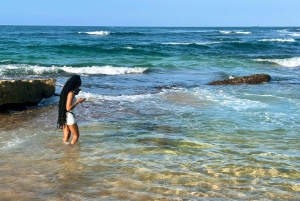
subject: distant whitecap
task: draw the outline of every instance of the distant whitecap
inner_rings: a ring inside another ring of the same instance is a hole
[[[193,43],[183,42],[169,42],[167,43],[161,43],[164,45],[189,45]]]
[[[134,49],[134,48],[130,46],[127,46],[123,48],[130,50]]]
[[[247,31],[219,31],[219,33],[226,34],[250,34],[253,32]]]
[[[290,36],[297,37],[299,37],[300,35],[300,33],[293,33],[291,34],[290,35]]]
[[[84,34],[95,35],[99,35],[103,36],[110,35],[110,32],[108,31],[94,31],[90,32],[77,32],[80,34]]]
[[[267,42],[296,42],[295,39],[290,38],[288,39],[272,38],[274,39],[262,39],[258,41]]]

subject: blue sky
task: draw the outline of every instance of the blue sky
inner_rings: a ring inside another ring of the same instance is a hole
[[[0,25],[43,25],[98,26],[195,26],[199,27],[216,26],[300,26],[300,0],[46,0],[0,0],[0,5],[1,9],[0,16]]]

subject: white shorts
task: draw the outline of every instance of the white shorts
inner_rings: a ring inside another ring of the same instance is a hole
[[[70,112],[66,112],[66,124],[68,125],[72,125],[76,123],[77,123],[76,119],[74,114]]]

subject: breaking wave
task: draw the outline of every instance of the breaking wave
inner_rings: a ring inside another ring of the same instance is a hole
[[[0,66],[0,75],[43,75],[52,74],[67,73],[71,73],[91,75],[112,75],[133,74],[140,74],[144,72],[149,68],[145,67],[125,67],[103,66],[79,67],[70,67],[66,66],[62,67],[53,66],[49,67],[38,66],[22,65],[4,65]]]
[[[79,68],[73,67],[66,67],[60,68],[64,71],[69,73],[86,74],[93,75],[97,74],[112,75],[131,74],[139,74],[144,72],[149,68],[141,67],[136,67],[132,68],[128,67],[121,67],[105,66],[101,67],[97,66],[94,66],[90,67],[83,67]]]
[[[270,63],[275,64],[286,67],[299,67],[300,65],[300,57],[293,57],[295,58],[281,59],[255,59],[255,61],[262,62]]]

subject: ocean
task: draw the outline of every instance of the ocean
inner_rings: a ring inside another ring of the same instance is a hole
[[[41,101],[39,105],[25,110],[0,113],[0,200],[51,200],[55,201],[76,200],[92,201],[97,200],[266,200],[300,200],[300,121],[299,117],[300,107],[300,27],[192,27],[92,27],[50,26],[0,26],[0,80],[18,79],[56,78],[56,94],[60,92],[66,80],[74,74],[80,75],[83,83],[78,97],[86,98],[86,102],[76,107],[76,112],[80,133],[79,143],[73,146],[62,144],[62,131],[57,128],[57,107],[59,97],[55,96]],[[226,85],[214,86],[207,84],[213,81],[264,73],[272,77],[270,82],[257,85]]]

